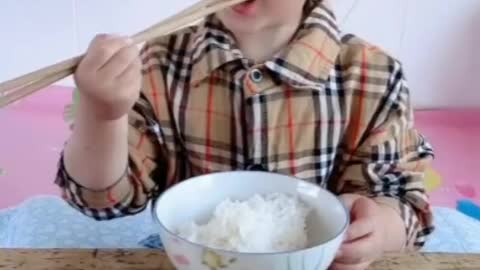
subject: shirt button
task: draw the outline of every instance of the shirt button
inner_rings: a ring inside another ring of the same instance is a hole
[[[264,166],[261,164],[250,164],[246,166],[246,170],[249,171],[259,171],[264,172],[268,171],[265,166]]]
[[[255,69],[251,71],[250,75],[250,79],[255,83],[259,83],[263,80],[263,76],[262,72],[258,69]]]

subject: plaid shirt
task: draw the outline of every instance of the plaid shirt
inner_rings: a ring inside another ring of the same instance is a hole
[[[272,59],[262,64],[257,64],[243,57],[230,32],[213,16],[206,19],[202,24],[150,42],[142,50],[144,84],[140,98],[130,114],[130,164],[125,176],[109,188],[101,191],[93,191],[83,187],[68,175],[61,157],[57,182],[63,189],[66,200],[87,215],[102,220],[143,211],[149,201],[174,184],[190,177],[218,171],[261,169],[295,176],[313,182],[338,194],[355,193],[371,197],[379,203],[392,207],[404,219],[409,247],[420,247],[432,229],[432,214],[423,183],[424,171],[432,159],[432,148],[414,128],[409,92],[400,63],[382,51],[351,35],[341,37],[333,14],[328,7],[320,3],[310,10],[290,45]]]

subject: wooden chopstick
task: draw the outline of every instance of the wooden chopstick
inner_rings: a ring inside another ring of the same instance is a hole
[[[184,26],[199,20],[204,17],[210,14],[229,6],[245,1],[246,0],[203,0],[181,12],[177,15],[171,17],[166,20],[151,27],[137,34],[132,37],[135,43],[141,43],[145,41],[156,37],[160,35],[167,35],[174,31],[175,31]],[[20,85],[24,84],[28,81],[35,81],[45,76],[65,70],[75,68],[84,56],[85,55],[81,55],[44,68],[9,81],[0,84],[0,93],[16,88]]]
[[[25,86],[3,97],[0,96],[0,108],[4,107],[19,100],[32,94],[68,76],[73,72],[69,70],[65,70],[58,73],[49,76],[44,78],[43,79]]]
[[[0,83],[0,108],[4,107],[37,91],[42,89],[47,86],[72,74],[85,55],[80,55],[46,67],[2,83]],[[228,7],[247,1],[245,0],[202,0],[179,13],[132,36],[134,43],[138,44],[160,36],[171,34],[171,33],[198,21],[205,17]]]
[[[59,73],[63,73],[63,71],[69,70],[73,70],[80,62],[84,55],[68,59],[53,65],[48,66],[33,72],[24,75],[8,81],[4,82],[0,84],[0,93],[8,94],[8,92],[29,84]],[[69,73],[66,77],[70,75]]]

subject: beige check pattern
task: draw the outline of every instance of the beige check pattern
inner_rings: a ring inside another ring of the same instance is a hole
[[[128,172],[123,179],[110,188],[100,192],[91,191],[82,187],[67,174],[61,158],[57,182],[63,188],[65,199],[84,213],[97,219],[107,219],[135,213],[144,209],[148,202],[176,183],[194,176],[220,171],[259,169],[291,175],[313,182],[338,194],[347,193],[363,194],[395,209],[404,218],[409,247],[421,247],[432,230],[432,214],[423,183],[424,173],[433,155],[431,147],[414,128],[409,91],[400,63],[382,51],[351,35],[340,37],[333,13],[323,3],[316,3],[306,14],[305,19],[290,45],[271,60],[259,65],[243,57],[229,31],[213,15],[202,24],[161,39],[151,41],[143,48],[144,82],[141,97],[130,114],[130,164]]]

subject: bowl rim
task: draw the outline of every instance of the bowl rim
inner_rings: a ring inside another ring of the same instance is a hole
[[[202,249],[205,249],[224,254],[252,256],[263,256],[282,255],[310,251],[327,244],[331,242],[345,234],[350,223],[350,212],[342,201],[330,191],[316,184],[304,180],[297,177],[274,172],[254,171],[228,171],[224,172],[216,172],[195,176],[184,180],[175,184],[165,191],[153,202],[153,206],[151,209],[152,214],[156,223],[160,225],[163,229],[166,232],[170,235],[175,237],[189,244]],[[180,186],[187,184],[187,182],[197,180],[200,178],[222,174],[233,174],[231,173],[240,174],[238,173],[253,174],[260,174],[277,175],[290,178],[299,182],[321,189],[327,193],[327,195],[338,201],[344,210],[346,218],[341,230],[335,235],[320,243],[310,247],[290,250],[277,252],[242,252],[212,247],[191,241],[182,237],[168,229],[160,220],[157,214],[158,203],[167,193]]]

